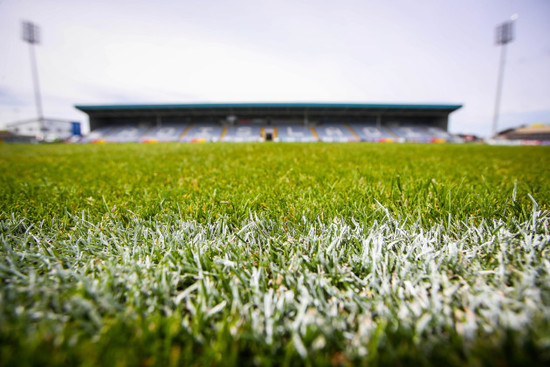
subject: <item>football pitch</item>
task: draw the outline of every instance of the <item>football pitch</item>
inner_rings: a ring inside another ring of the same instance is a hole
[[[0,145],[0,365],[166,366],[187,365],[530,365],[550,363],[550,147],[499,147],[478,145],[352,144],[173,144],[51,145]]]

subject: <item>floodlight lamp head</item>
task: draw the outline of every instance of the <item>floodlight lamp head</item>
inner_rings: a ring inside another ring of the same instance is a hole
[[[24,41],[30,44],[39,44],[40,42],[40,32],[39,27],[31,22],[25,21],[22,24],[22,37]]]
[[[513,25],[514,25],[513,21],[508,21],[504,23],[503,23],[496,28],[496,44],[499,45],[504,45],[511,42],[513,39]]]

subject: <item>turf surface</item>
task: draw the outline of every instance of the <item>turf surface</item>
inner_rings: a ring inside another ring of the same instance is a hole
[[[550,193],[550,150],[544,147],[503,147],[452,145],[288,144],[131,144],[123,145],[82,145],[0,146],[0,252],[0,364],[148,365],[315,364],[344,365],[348,363],[397,364],[505,364],[541,363],[550,360],[550,267],[548,212]]]

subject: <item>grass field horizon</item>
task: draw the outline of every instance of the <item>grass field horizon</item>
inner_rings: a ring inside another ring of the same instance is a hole
[[[0,145],[0,217],[2,252],[0,263],[0,365],[44,365],[294,365],[399,364],[498,365],[550,362],[550,255],[549,247],[550,151],[547,147],[498,147],[477,145],[367,144],[218,144]]]

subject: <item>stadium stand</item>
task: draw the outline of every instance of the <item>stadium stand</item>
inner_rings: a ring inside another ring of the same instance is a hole
[[[403,124],[399,126],[390,126],[389,129],[399,138],[405,141],[412,142],[430,142],[433,138],[422,126],[416,125],[409,125]]]
[[[105,141],[105,136],[115,127],[108,126],[106,127],[102,127],[92,131],[81,139],[80,142],[84,143],[103,142]]]
[[[221,139],[221,141],[226,142],[259,142],[264,140],[261,133],[262,129],[261,125],[239,125],[237,126],[228,126],[226,132]]]
[[[455,141],[456,139],[450,134],[441,128],[427,125],[417,125],[407,124],[409,125],[393,126],[388,127],[397,137],[403,141],[412,142],[428,143],[447,142]]]
[[[550,124],[539,123],[537,124],[533,124],[529,126],[519,126],[521,127],[507,129],[498,133],[493,139],[487,139],[487,143],[494,145],[543,145],[547,146],[550,145]]]
[[[91,132],[82,142],[170,141],[191,142],[211,141],[240,142],[272,141],[289,142],[310,142],[317,141],[330,142],[377,141],[419,142],[459,141],[447,132],[449,115],[462,105],[402,104],[319,103],[200,103],[193,104],[75,106],[80,110],[88,114]],[[149,128],[143,128],[145,123]]]
[[[188,127],[188,124],[163,123],[163,126],[153,128],[148,131],[143,135],[140,138],[142,142],[171,142],[178,141],[182,135]]]
[[[443,139],[447,141],[450,141],[454,139],[454,137],[443,129],[437,127],[427,126],[425,128],[430,135],[435,139]]]
[[[211,123],[207,123],[203,124],[192,125],[184,135],[178,140],[184,142],[215,142],[219,141],[223,131],[224,131],[224,127],[222,125]]]
[[[370,142],[376,142],[393,141],[396,137],[395,135],[383,127],[377,127],[375,123],[353,123],[355,124],[350,124],[350,126],[359,138],[361,141]]]
[[[550,141],[550,125],[540,124],[535,124],[528,126],[521,126],[517,128],[508,129],[503,131],[498,134],[496,138],[499,139],[515,140]]]
[[[359,136],[345,124],[330,123],[321,125],[315,127],[315,130],[320,141],[325,142],[348,142],[359,141]]]
[[[105,142],[114,143],[120,143],[135,142],[140,141],[140,137],[150,128],[146,127],[139,127],[128,125],[123,126],[116,126],[114,127],[104,135]]]
[[[316,142],[317,139],[312,130],[310,126],[306,126],[302,124],[289,124],[277,123],[277,141],[284,142]]]

